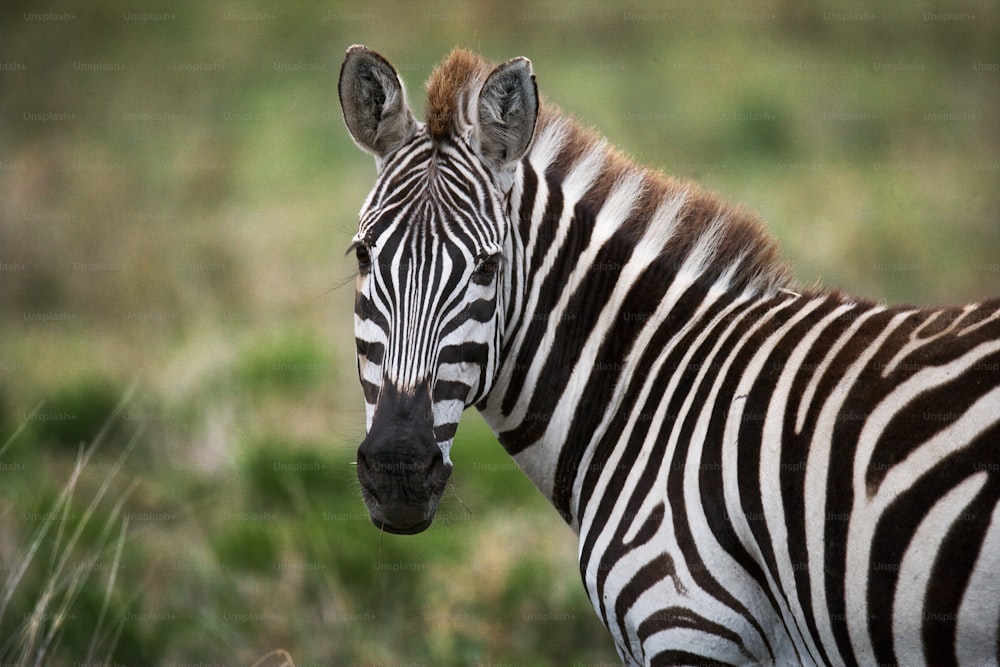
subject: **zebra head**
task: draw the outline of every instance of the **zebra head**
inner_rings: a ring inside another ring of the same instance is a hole
[[[508,197],[521,159],[531,142],[539,106],[530,61],[517,58],[492,69],[471,53],[459,51],[437,70],[428,85],[427,123],[418,122],[408,106],[404,86],[390,62],[362,45],[349,48],[339,78],[339,96],[346,124],[355,142],[376,157],[377,180],[360,213],[359,229],[351,247],[357,258],[355,323],[358,369],[366,403],[366,435],[357,452],[357,470],[363,498],[375,525],[391,533],[414,534],[429,527],[452,469],[450,449],[463,409],[480,401],[491,389],[497,370],[512,280],[512,236]]]

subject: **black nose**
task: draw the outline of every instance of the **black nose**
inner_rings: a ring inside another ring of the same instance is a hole
[[[357,465],[358,476],[373,523],[380,528],[392,533],[409,534],[421,532],[431,524],[439,501],[450,475],[450,466],[445,464],[441,450],[435,444],[433,451],[427,450],[415,452],[411,449],[400,450],[395,447],[379,447],[367,439],[358,452]]]
[[[420,532],[430,525],[451,471],[451,464],[445,462],[443,452],[433,436],[433,421],[429,393],[403,394],[383,387],[370,430],[357,453],[357,472],[364,500],[374,524],[387,532],[409,534]]]

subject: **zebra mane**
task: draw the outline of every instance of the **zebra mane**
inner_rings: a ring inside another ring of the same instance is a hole
[[[630,179],[641,184],[631,210],[621,223],[628,228],[636,244],[648,233],[651,225],[663,224],[660,259],[678,268],[696,269],[699,281],[724,281],[729,288],[757,293],[769,293],[788,285],[790,279],[788,267],[779,260],[776,245],[759,216],[739,206],[729,204],[693,183],[679,180],[642,166],[613,147],[597,133],[585,127],[543,98],[540,107],[534,142],[525,159],[532,159],[532,154],[543,150],[554,154],[546,170],[560,181],[579,164],[598,155],[599,170],[581,201],[595,216],[617,185]],[[436,140],[462,135],[472,127],[477,93],[493,67],[477,54],[457,47],[436,67],[426,85],[427,95],[426,116],[429,133]],[[682,202],[670,220],[664,220],[662,212],[670,202]]]
[[[638,195],[621,224],[628,228],[636,243],[653,232],[652,226],[661,225],[662,246],[659,260],[677,268],[697,266],[699,281],[724,281],[728,288],[759,293],[770,293],[788,286],[791,281],[789,267],[779,259],[775,241],[758,215],[738,205],[731,204],[694,183],[678,179],[639,164],[616,148],[598,133],[585,127],[554,105],[543,99],[537,126],[534,150],[556,151],[547,171],[560,180],[577,165],[597,154],[601,159],[599,172],[581,201],[596,215],[617,185],[632,180],[640,183]],[[668,220],[664,218],[663,211],[682,201]]]
[[[464,129],[463,124],[470,123],[471,114],[467,109],[473,95],[477,92],[491,70],[490,65],[478,55],[462,48],[455,48],[444,61],[436,67],[426,85],[427,95],[426,116],[428,130],[434,139],[439,140],[462,133]],[[463,113],[470,114],[463,118]]]

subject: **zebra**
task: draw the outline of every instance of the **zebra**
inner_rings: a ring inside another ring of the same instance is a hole
[[[366,434],[357,451],[357,473],[372,523],[390,533],[413,534],[429,527],[452,470],[450,451],[462,411],[475,405],[509,454],[578,535],[582,583],[625,665],[996,665],[1000,627],[1000,300],[947,308],[890,307],[822,288],[797,287],[758,216],[688,183],[642,168],[538,95],[531,61],[521,57],[493,66],[474,53],[457,48],[436,67],[427,84],[426,119],[416,120],[397,71],[383,56],[359,44],[348,49],[337,84],[345,123],[355,143],[375,157],[377,178],[362,208],[351,247],[358,264],[354,313],[358,371],[366,406]]]

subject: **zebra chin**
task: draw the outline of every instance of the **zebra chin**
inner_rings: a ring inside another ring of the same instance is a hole
[[[417,478],[375,480],[362,469],[362,458],[359,454],[359,477],[362,487],[362,496],[373,524],[379,529],[390,533],[404,535],[417,534],[427,529],[432,523],[442,494],[451,472],[451,466],[438,459],[431,463],[425,474]]]
[[[365,448],[366,440],[358,452],[358,477],[361,484],[362,496],[373,524],[382,530],[396,534],[413,534],[421,532],[430,526],[451,473],[452,466],[444,462],[441,451],[436,444],[426,453],[388,449],[380,453],[372,453],[372,447]]]
[[[373,510],[369,508],[370,519],[374,525],[382,531],[398,535],[412,535],[420,533],[429,528],[433,521],[433,516],[419,521],[411,525],[399,525],[391,522],[381,517],[377,510]]]

